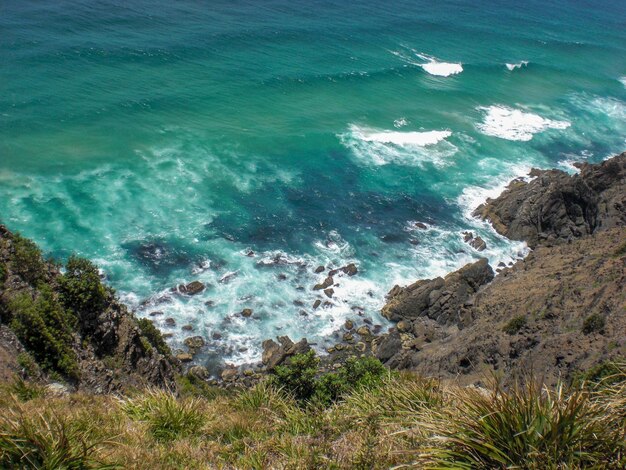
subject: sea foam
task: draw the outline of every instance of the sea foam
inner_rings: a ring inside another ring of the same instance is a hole
[[[442,62],[433,57],[423,54],[416,54],[419,58],[426,61],[425,63],[417,64],[428,73],[435,76],[447,77],[453,75],[463,72],[463,67],[461,63],[456,63]]]
[[[529,65],[529,61],[524,60],[517,63],[505,63],[506,67],[509,71],[513,71],[516,69],[520,69]]]
[[[419,165],[428,162],[438,165],[445,165],[451,162],[446,159],[457,152],[457,148],[445,139],[452,137],[452,132],[448,130],[418,131],[404,132],[374,129],[351,125],[348,132],[339,136],[342,142],[360,161],[376,165],[384,165],[392,163],[408,165]]]
[[[504,106],[495,105],[487,107],[477,108],[485,114],[483,122],[477,125],[478,129],[484,134],[497,137],[508,140],[519,141],[529,141],[533,138],[534,134],[542,132],[549,129],[557,129],[562,130],[568,128],[571,124],[566,121],[551,120],[532,113],[522,111]]]

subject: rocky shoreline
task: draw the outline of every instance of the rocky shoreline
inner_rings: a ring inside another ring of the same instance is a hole
[[[579,164],[579,174],[571,175],[559,170],[531,170],[531,180],[514,179],[500,196],[488,200],[474,211],[474,216],[490,222],[498,233],[513,240],[524,241],[535,251],[512,266],[499,265],[495,272],[483,258],[441,278],[419,280],[407,287],[395,286],[389,293],[381,314],[396,324],[387,332],[373,331],[365,325],[356,329],[349,319],[341,330],[341,339],[321,357],[324,370],[338,368],[347,357],[373,355],[391,369],[409,369],[428,375],[467,384],[481,384],[495,373],[508,383],[527,373],[538,374],[548,383],[571,378],[578,372],[610,359],[625,356],[626,304],[626,152],[596,165]],[[294,354],[304,352],[311,347],[305,339],[295,344],[288,337],[264,341],[263,364],[227,367],[215,383],[249,385]],[[484,248],[484,240],[465,232],[465,241],[479,251]],[[315,289],[332,289],[332,274]],[[596,320],[596,329],[585,326]]]
[[[391,369],[406,369],[464,384],[479,384],[495,373],[507,382],[531,370],[550,384],[561,378],[572,378],[577,372],[613,358],[626,356],[626,318],[626,152],[596,165],[580,164],[580,173],[573,175],[557,170],[532,170],[530,180],[514,180],[496,199],[490,199],[476,209],[473,215],[491,223],[497,232],[513,240],[525,241],[533,250],[530,255],[511,266],[499,265],[495,270],[482,258],[442,277],[418,280],[409,286],[393,286],[380,315],[395,324],[387,332],[358,314],[338,328],[321,358],[321,372],[337,369],[350,357],[374,356]],[[98,393],[108,393],[146,384],[176,389],[175,376],[180,370],[212,385],[227,387],[251,386],[276,367],[317,346],[304,339],[295,342],[286,336],[264,340],[261,363],[225,366],[216,376],[193,358],[215,339],[190,334],[184,341],[186,350],[160,352],[139,325],[153,325],[149,320],[139,320],[111,295],[104,308],[87,321],[91,327],[79,329],[73,348],[78,358],[81,380],[72,384],[75,388]],[[28,282],[11,269],[16,237],[4,227],[0,228],[1,260],[9,270],[3,274],[2,297],[4,310],[16,293],[29,292],[37,299],[40,288]],[[335,287],[342,277],[358,276],[358,265],[349,264],[337,267],[319,266],[313,270],[322,280],[311,288],[321,295],[310,308],[316,310],[332,299]],[[8,376],[24,367],[15,360],[25,349],[6,323],[0,326],[0,357],[7,358],[0,374]],[[169,295],[195,296],[207,288],[200,280],[173,287]],[[53,263],[43,263],[45,280],[55,290],[63,275]],[[463,232],[464,241],[480,253],[487,243],[470,232]],[[251,308],[244,308],[237,315],[247,318],[255,315]],[[149,317],[164,315],[156,308]],[[429,229],[425,224],[416,223],[416,229]],[[182,331],[194,331],[182,324]]]

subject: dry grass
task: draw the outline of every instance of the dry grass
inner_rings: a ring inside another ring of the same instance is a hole
[[[611,379],[607,386],[583,387],[569,391],[565,387],[549,390],[532,384],[506,391],[497,386],[487,390],[443,386],[437,382],[406,374],[386,378],[381,386],[356,391],[330,407],[305,408],[280,391],[264,383],[243,392],[212,398],[177,398],[162,391],[148,391],[127,399],[99,396],[72,395],[58,398],[32,396],[26,403],[7,395],[0,402],[0,468],[108,468],[162,469],[265,468],[303,469],[442,468],[525,468],[529,469],[624,468],[624,441],[626,437],[626,377],[623,366],[618,380]]]

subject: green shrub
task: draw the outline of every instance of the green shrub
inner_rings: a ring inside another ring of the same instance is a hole
[[[316,380],[317,368],[320,361],[312,350],[306,353],[293,356],[288,365],[278,366],[273,371],[272,383],[290,394],[298,401],[305,401],[311,399],[316,391]]]
[[[30,415],[18,412],[9,412],[0,418],[0,468],[13,469],[54,470],[115,469],[123,467],[112,465],[106,465],[95,459],[93,455],[97,447],[101,442],[94,441],[90,438],[89,433],[73,428],[70,422],[54,414],[40,414]]]
[[[626,242],[625,242],[621,244],[614,253],[614,257],[621,257],[625,255],[626,255]]]
[[[354,357],[349,359],[335,372],[331,372],[324,375],[320,378],[317,384],[314,399],[321,404],[329,405],[338,400],[353,390],[363,388],[371,388],[380,385],[386,370],[380,361],[371,357],[359,358]]]
[[[19,400],[23,402],[42,397],[46,394],[45,388],[40,385],[34,383],[28,382],[19,377],[17,377],[9,386],[9,392],[13,394]]]
[[[504,326],[503,331],[509,335],[513,335],[519,332],[523,328],[527,325],[527,320],[525,316],[521,315],[513,318]]]
[[[75,319],[70,313],[66,312],[56,300],[52,291],[49,286],[45,285],[40,289],[40,294],[35,301],[29,294],[21,294],[10,300],[8,307],[12,315],[10,326],[25,347],[44,370],[56,371],[70,378],[78,378],[78,369],[76,356],[72,348],[73,338],[72,332],[75,326]]]
[[[588,317],[584,321],[582,330],[585,335],[590,334],[596,332],[600,332],[604,329],[605,325],[605,320],[603,316],[594,313]]]
[[[442,469],[485,468],[555,469],[560,468],[620,468],[606,464],[610,461],[619,462],[623,435],[605,423],[606,409],[594,401],[589,393],[579,389],[566,392],[560,384],[552,392],[532,383],[506,392],[498,386],[490,393],[469,389],[460,389],[456,394],[455,406],[436,416],[430,427],[437,442],[429,467]]]
[[[129,399],[124,404],[124,409],[131,418],[146,422],[151,433],[156,440],[163,441],[171,441],[198,433],[206,421],[204,415],[199,407],[200,403],[197,399],[178,399],[171,393],[159,390],[149,392],[135,399]]]
[[[141,331],[142,336],[147,337],[148,342],[156,348],[158,352],[167,357],[171,357],[171,350],[163,338],[160,332],[151,320],[143,318],[137,321],[139,327]]]
[[[30,354],[23,352],[24,353],[19,353],[16,359],[18,364],[22,369],[26,376],[31,377],[36,377],[38,374],[38,366],[36,362]]]
[[[1,263],[0,264],[0,287],[5,282],[7,275],[7,270],[5,264]]]
[[[87,321],[95,319],[105,308],[108,297],[107,290],[100,280],[97,267],[87,259],[71,256],[66,265],[66,272],[60,279],[60,298],[64,306],[68,309],[74,312],[77,317]],[[89,326],[89,323],[81,322],[82,327]]]
[[[386,369],[376,358],[349,358],[336,372],[328,372],[318,377],[319,359],[312,350],[304,354],[293,356],[289,364],[275,368],[271,383],[293,396],[297,400],[301,402],[311,401],[315,404],[327,406],[338,400],[349,392],[360,387],[372,387],[380,384]]]
[[[229,392],[222,388],[210,385],[205,381],[190,373],[183,375],[179,375],[176,379],[180,395],[185,398],[202,398],[208,400],[212,400],[220,396],[227,395]]]
[[[46,269],[45,261],[43,260],[41,251],[34,242],[18,234],[14,234],[13,239],[13,252],[11,260],[11,267],[13,272],[21,276],[27,282],[34,286],[45,277]]]
[[[589,385],[594,388],[602,388],[617,384],[624,380],[624,375],[626,368],[626,359],[622,358],[621,360],[607,361],[601,363],[585,371],[581,372],[574,377],[573,383],[577,386],[585,384]]]

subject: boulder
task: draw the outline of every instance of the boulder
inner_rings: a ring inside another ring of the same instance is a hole
[[[201,293],[206,288],[205,284],[200,281],[195,280],[185,285],[179,285],[178,291],[187,295],[195,295]]]
[[[390,293],[387,304],[382,309],[383,316],[393,321],[408,320],[424,316],[435,320],[442,324],[458,322],[459,310],[471,296],[477,292],[480,287],[493,279],[494,273],[487,259],[482,259],[449,274],[444,278],[421,280],[404,288],[394,287]]]
[[[322,273],[325,269],[325,267],[321,265],[317,267],[314,272],[317,274]]]
[[[253,312],[253,310],[249,308],[246,308],[241,311],[241,315],[246,318],[248,318],[252,316]]]
[[[195,336],[191,337],[185,338],[184,343],[190,350],[190,351],[194,351],[199,349],[203,347],[205,343],[204,339],[200,336]]]
[[[327,297],[332,298],[334,293],[334,289],[330,288],[324,290],[324,293]]]
[[[343,272],[349,276],[353,276],[357,274],[358,272],[358,270],[355,264],[353,263],[351,263],[346,266],[342,268],[341,268]]]
[[[199,365],[195,365],[190,368],[188,372],[191,375],[201,380],[206,380],[208,379],[210,375],[206,367]]]
[[[314,286],[314,290],[322,290],[327,288],[333,285],[334,281],[332,276],[328,276],[321,284],[318,284]]]
[[[310,350],[310,346],[305,337],[297,343],[295,343],[287,336],[279,336],[277,342],[271,339],[265,340],[262,344],[263,349],[262,358],[263,364],[270,370],[274,369],[275,367],[284,363],[291,356],[304,353]]]
[[[175,356],[179,361],[184,363],[189,362],[190,362],[193,360],[193,356],[191,354],[187,353],[180,353]]]
[[[318,299],[314,301],[313,305],[313,309],[317,309],[321,304],[323,302],[319,299]]]

